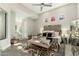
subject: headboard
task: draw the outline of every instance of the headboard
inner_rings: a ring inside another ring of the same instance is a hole
[[[61,25],[47,25],[45,26],[44,27],[44,31],[48,31],[46,30],[53,31],[60,32],[61,28]]]

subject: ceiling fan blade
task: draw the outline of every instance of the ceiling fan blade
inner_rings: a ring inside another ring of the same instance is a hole
[[[44,6],[48,7],[52,7],[52,5],[48,4],[44,4]]]
[[[41,4],[31,4],[37,6],[41,6]]]

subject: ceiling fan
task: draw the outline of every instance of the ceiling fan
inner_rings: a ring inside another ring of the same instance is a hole
[[[43,9],[43,7],[52,7],[52,3],[42,3],[38,4],[31,4],[35,6],[40,6],[41,7],[40,11],[44,10]]]

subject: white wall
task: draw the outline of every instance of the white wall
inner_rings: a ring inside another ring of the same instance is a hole
[[[34,33],[34,21],[30,19],[27,19],[27,29],[28,35]]]
[[[11,38],[13,38],[15,34],[16,15],[15,15],[15,12],[11,10],[11,12],[10,12],[11,14],[10,15],[11,15],[10,23],[7,24],[10,24],[10,36],[11,36]],[[11,23],[11,24],[10,23]]]
[[[11,17],[10,13],[11,15],[10,10],[7,6],[8,5],[2,4],[4,5],[0,4],[0,7],[6,11],[8,16],[7,15],[7,34],[7,38],[3,40],[0,40],[0,46],[3,50],[7,48],[9,45],[10,47],[10,30],[9,26],[10,28],[10,24],[9,25],[8,23],[10,23],[10,18],[11,18],[10,15]]]
[[[72,20],[78,19],[77,18],[77,4],[73,3],[75,4],[70,4],[57,8],[45,13],[41,14],[38,21],[39,25],[38,23],[38,29],[39,33],[40,31],[43,27],[45,25],[51,24],[49,25],[61,24],[62,26],[62,30],[68,30]],[[58,20],[57,17],[59,15],[64,15],[64,17],[65,17],[63,21]],[[53,15],[54,16],[56,17],[56,21],[55,22],[51,22],[50,19]],[[48,23],[46,23],[44,22],[46,17],[47,19],[48,17]],[[40,30],[39,31],[39,29],[40,29]]]
[[[79,4],[78,2],[77,8],[78,14],[78,19],[79,17]]]
[[[22,23],[21,27],[22,29],[22,34],[24,35],[21,35],[25,38],[27,38],[27,36],[33,34],[37,34],[37,24],[36,20],[27,18],[25,18]]]
[[[31,15],[37,17],[37,14],[34,13],[28,9],[27,9],[22,6],[18,4],[14,4],[2,3],[4,4],[0,3],[0,8],[4,9],[7,13],[8,14],[7,17],[7,38],[3,40],[0,40],[0,46],[2,49],[3,50],[10,46],[10,41],[11,37],[13,37],[15,33],[15,12],[13,11],[17,11],[16,10],[20,12],[20,11],[26,14],[29,14],[31,17]]]

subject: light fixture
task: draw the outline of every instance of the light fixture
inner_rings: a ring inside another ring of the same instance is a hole
[[[40,11],[43,11],[43,7],[52,7],[52,3],[42,3],[38,4],[31,4],[35,6],[40,6],[41,7]]]

